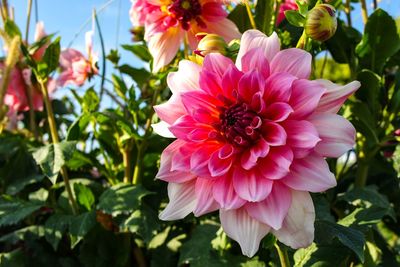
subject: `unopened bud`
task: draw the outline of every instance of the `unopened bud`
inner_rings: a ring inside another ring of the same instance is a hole
[[[142,41],[144,38],[144,27],[141,26],[131,27],[130,31],[132,35],[132,41],[137,42]]]
[[[203,57],[210,53],[220,53],[224,55],[226,54],[227,50],[227,44],[224,39],[220,36],[216,34],[208,34],[200,33],[195,36],[200,39],[200,41],[197,48],[194,52],[195,54]]]
[[[306,35],[312,39],[323,42],[327,40],[332,37],[335,33],[337,28],[337,24],[336,11],[334,7],[330,5],[326,4],[319,4],[321,5],[316,5],[313,9],[309,11],[306,17],[305,30]]]

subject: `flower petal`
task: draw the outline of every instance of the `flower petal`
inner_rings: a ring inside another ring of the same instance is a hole
[[[267,107],[265,111],[265,117],[272,121],[279,122],[286,120],[289,116],[294,111],[292,107],[288,104],[283,102],[275,102]]]
[[[269,195],[266,199],[260,202],[252,203],[247,203],[245,207],[249,215],[255,219],[261,222],[270,226],[276,230],[280,229],[285,218],[287,214],[292,201],[292,197],[291,190],[278,182],[273,184],[271,193]]]
[[[289,171],[291,165],[293,160],[293,153],[291,149],[287,146],[280,146],[278,147],[271,147],[270,151],[267,157],[260,160],[258,165],[257,165],[260,171],[265,178],[273,180],[281,179],[282,177],[286,176]]]
[[[272,146],[281,146],[286,144],[287,136],[285,129],[280,125],[278,123],[265,121],[262,126],[262,130],[264,134],[264,138],[269,145]]]
[[[291,74],[287,73],[274,73],[267,79],[265,88],[264,93],[264,100],[269,104],[276,102],[288,102],[292,91],[292,87],[293,81],[299,79]]]
[[[277,237],[279,241],[289,246],[294,249],[297,249],[303,247],[308,247],[312,242],[314,238],[314,227],[315,215],[314,206],[311,198],[308,192],[305,192],[292,190],[292,203],[290,208],[285,219],[282,227],[278,230],[272,230],[273,234]]]
[[[259,248],[259,245],[263,237],[267,235],[270,229],[270,227],[254,219],[247,214],[246,210],[242,208],[243,209],[231,210],[220,210],[220,216],[221,224],[224,230],[229,237],[233,239],[239,243],[243,254],[249,257],[251,257],[255,255]]]
[[[305,118],[314,112],[317,107],[322,95],[327,91],[320,84],[316,82],[303,79],[300,79],[293,82],[292,91],[289,103],[294,111],[291,115],[291,118]]]
[[[217,21],[219,22],[207,22],[207,28],[210,29],[210,32],[217,34],[224,38],[224,40],[228,43],[234,39],[239,39],[241,35],[236,25],[230,20],[226,18],[222,18],[224,19]]]
[[[216,210],[219,209],[219,205],[215,200],[213,196],[213,190],[212,192],[214,182],[213,180],[207,179],[198,178],[196,181],[195,188],[195,192],[197,200],[197,204],[193,212],[196,217],[197,217],[202,215]]]
[[[182,219],[192,212],[196,206],[195,180],[184,183],[168,183],[168,196],[170,201],[164,210],[159,214],[159,218],[165,221]]]
[[[169,124],[163,121],[158,122],[160,123],[153,124],[151,125],[153,129],[153,133],[154,132],[159,135],[163,137],[170,138],[176,138],[169,129]]]
[[[278,37],[276,33],[274,32],[268,37],[263,33],[257,30],[247,30],[243,35],[241,39],[241,44],[236,61],[236,65],[241,71],[242,67],[242,57],[249,51],[254,48],[258,47],[262,49],[264,53],[265,58],[270,62],[271,62],[275,55],[279,52],[280,48],[280,42]]]
[[[263,92],[265,85],[265,80],[261,74],[256,70],[252,70],[252,71],[245,73],[241,78],[238,85],[239,93],[241,98],[247,103],[251,103],[252,101],[253,96],[257,93],[263,93]]]
[[[296,158],[304,157],[312,151],[316,145],[321,139],[319,137],[318,132],[312,123],[308,121],[302,120],[298,121],[290,120],[285,121],[280,124],[285,128],[287,135],[287,144],[292,148]]]
[[[315,154],[311,154],[306,157],[302,159],[294,160],[291,166],[289,174],[281,180],[285,184],[293,189],[302,191],[317,192],[322,192],[332,187],[336,186],[336,180],[334,175],[330,172],[329,167],[327,163],[323,157]]]
[[[233,185],[232,179],[229,175],[229,174],[224,177],[223,177],[216,179],[214,184],[213,191],[213,195],[215,200],[220,204],[221,208],[226,209],[236,209],[242,207],[246,202],[244,199],[240,198],[238,194],[236,192]]]
[[[233,173],[233,185],[236,192],[241,198],[251,202],[256,202],[261,201],[268,197],[271,191],[273,182],[271,180],[263,178],[258,172],[254,171],[246,171],[241,168],[236,168]]]
[[[290,48],[281,51],[276,54],[270,63],[271,74],[272,73],[287,72],[299,78],[304,79],[308,79],[310,75],[311,71],[311,66],[312,58],[311,54],[301,49],[294,48]]]
[[[270,149],[269,145],[264,138],[260,138],[257,143],[243,153],[241,159],[241,165],[244,169],[249,170],[258,164],[257,163],[257,162],[259,158],[263,158],[267,156]]]
[[[309,119],[310,122],[313,123],[317,130],[321,139],[315,148],[316,152],[325,157],[339,157],[348,151],[352,149],[355,143],[356,131],[353,125],[349,121],[342,117],[338,115],[334,114],[313,114]]]
[[[233,147],[229,145],[227,145],[211,154],[210,159],[208,162],[208,166],[210,173],[212,177],[216,177],[224,175],[229,171],[232,165],[233,161],[232,157],[231,156],[233,153]],[[232,152],[227,152],[231,155],[230,156],[226,156],[222,155],[222,152],[223,154],[225,149],[226,151],[229,146]]]
[[[348,97],[358,89],[361,85],[359,81],[354,81],[350,83],[343,86],[335,84],[327,80],[320,79],[318,80],[314,80],[323,86],[327,89],[326,93],[321,97],[319,104],[316,111],[326,113],[337,113],[342,105]]]
[[[268,78],[270,71],[269,67],[269,63],[264,54],[264,52],[262,48],[258,47],[250,50],[242,57],[242,71],[246,73],[252,70],[257,70],[264,78],[264,79]]]
[[[169,73],[167,79],[167,83],[173,94],[177,94],[190,91],[196,90],[200,90],[199,82],[199,78],[201,67],[197,64],[188,60],[183,60],[179,62],[178,71]]]
[[[179,118],[184,115],[186,115],[186,111],[182,103],[181,97],[177,94],[173,94],[169,100],[163,104],[157,105],[153,107],[158,117],[162,120],[171,125]]]

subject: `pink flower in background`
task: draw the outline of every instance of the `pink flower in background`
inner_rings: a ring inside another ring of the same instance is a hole
[[[40,41],[41,39],[47,36],[48,36],[44,29],[44,23],[41,21],[39,21],[36,25],[34,40],[36,42]],[[41,60],[49,44],[47,43],[38,49],[32,56],[34,59],[38,61]]]
[[[130,13],[132,22],[137,22],[140,26],[144,21],[145,31],[145,40],[148,41],[148,47],[154,59],[153,66],[153,71],[155,72],[172,61],[181,46],[186,34],[189,45],[193,51],[196,47],[198,41],[195,36],[199,32],[215,33],[223,37],[227,42],[240,37],[240,33],[234,23],[227,19],[227,14],[221,1],[199,0],[138,0],[134,2]]]
[[[57,85],[63,87],[70,84],[79,86],[83,85],[85,81],[98,73],[98,69],[96,65],[97,61],[97,56],[94,54],[93,49],[92,41],[93,31],[86,32],[86,43],[87,57],[83,55],[80,51],[70,48],[62,51],[60,57],[60,61],[61,73],[57,81]]]
[[[279,12],[276,23],[277,23],[278,26],[285,18],[285,16],[284,12],[288,10],[297,10],[298,8],[297,4],[296,4],[295,0],[285,0],[285,2],[281,4],[279,8]]]
[[[355,81],[342,87],[326,80],[308,81],[311,70],[311,55],[307,52],[294,48],[280,51],[280,42],[275,32],[269,38],[257,30],[248,30],[242,37],[240,50],[235,64],[228,58],[220,54],[210,54],[205,57],[203,67],[186,60],[180,62],[179,71],[168,75],[168,84],[173,94],[169,101],[154,108],[162,121],[154,126],[155,131],[164,136],[177,138],[161,154],[161,163],[157,178],[168,182],[169,203],[159,217],[164,220],[180,219],[193,212],[196,217],[218,209],[223,230],[241,245],[243,255],[252,256],[257,252],[261,239],[269,232],[273,233],[280,241],[293,248],[306,247],[313,241],[315,212],[309,192],[322,192],[336,185],[336,180],[324,158],[329,157],[338,157],[354,146],[355,129],[347,120],[336,114],[347,97],[360,87],[360,83]]]

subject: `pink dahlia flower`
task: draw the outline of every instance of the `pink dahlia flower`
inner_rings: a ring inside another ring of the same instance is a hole
[[[297,4],[296,4],[295,0],[285,0],[285,2],[280,5],[279,10],[279,11],[276,23],[278,25],[285,19],[285,15],[284,12],[288,10],[297,10],[298,8]]]
[[[202,0],[137,0],[133,2],[131,13],[131,20],[139,25],[144,23],[145,29],[145,40],[148,41],[148,47],[154,59],[153,66],[153,71],[155,72],[172,61],[179,49],[186,35],[189,45],[192,50],[196,49],[198,41],[195,35],[200,32],[213,33],[220,35],[228,42],[236,38],[240,38],[240,33],[234,23],[225,17],[228,15],[224,8],[222,1]]]
[[[342,86],[323,80],[309,81],[312,56],[303,50],[293,48],[280,51],[280,42],[275,32],[269,38],[257,30],[249,30],[243,34],[236,64],[222,54],[210,54],[205,57],[203,67],[188,61],[181,61],[178,72],[168,75],[168,84],[173,94],[168,102],[154,107],[162,122],[154,126],[155,131],[164,136],[178,138],[162,152],[160,168],[156,178],[169,182],[168,193],[170,202],[160,215],[162,220],[173,220],[180,219],[193,212],[196,217],[219,209],[222,226],[227,235],[239,243],[245,256],[253,256],[257,251],[261,239],[269,232],[273,233],[280,241],[293,248],[306,247],[313,241],[315,213],[309,192],[322,192],[336,185],[336,180],[324,158],[329,157],[338,157],[354,146],[355,130],[351,123],[336,113],[344,102],[360,85],[358,81]]]
[[[67,49],[61,52],[60,59],[59,63],[61,68],[61,73],[57,81],[57,85],[63,87],[70,84],[79,86],[83,85],[85,81],[98,73],[98,69],[96,65],[97,61],[97,55],[93,51],[92,39],[93,35],[93,31],[86,32],[86,47],[87,57],[83,55],[80,51],[73,49]]]

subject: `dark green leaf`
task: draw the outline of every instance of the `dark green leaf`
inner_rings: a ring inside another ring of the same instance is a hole
[[[21,200],[12,198],[7,196],[3,196],[0,200],[0,226],[10,225],[15,224],[19,222],[39,209],[43,206],[43,203],[37,202],[28,202]]]
[[[361,86],[358,91],[357,89],[356,96],[358,99],[366,103],[371,112],[376,120],[381,111],[380,98],[380,92],[382,92],[381,87],[381,83],[380,85],[381,80],[379,76],[373,72],[368,70],[364,70],[357,74],[357,80],[361,82]]]
[[[125,44],[126,45],[121,45],[123,49],[124,49],[131,52],[143,61],[148,62],[152,59],[152,57],[146,46],[137,44],[133,45]]]
[[[11,20],[6,20],[4,27],[5,32],[11,37],[11,38],[15,36],[22,36],[21,32],[19,28],[15,22]]]
[[[53,42],[46,48],[45,53],[43,57],[42,62],[46,64],[46,68],[45,71],[41,72],[44,76],[41,75],[41,78],[47,78],[48,75],[55,70],[56,70],[59,64],[60,48],[60,37],[56,38],[54,42]]]
[[[351,249],[358,257],[363,263],[364,259],[364,249],[365,239],[363,233],[359,231],[352,228],[343,226],[329,221],[317,220],[315,223],[315,239],[317,243],[324,243],[333,241],[336,238],[345,246]]]
[[[151,193],[140,185],[136,186],[129,184],[119,184],[112,187],[108,189],[100,196],[99,203],[97,206],[97,208],[105,213],[115,216],[122,213],[129,213],[139,208],[141,198]]]
[[[143,68],[140,69],[132,67],[126,64],[119,66],[119,70],[123,73],[129,75],[137,84],[139,88],[143,88],[141,87],[147,82],[150,77],[150,73],[146,70]]]
[[[78,140],[82,136],[83,132],[87,127],[88,126],[91,119],[91,115],[86,113],[84,113],[76,119],[71,125],[68,130],[67,135],[67,141],[71,141]]]
[[[243,32],[247,30],[252,28],[246,9],[245,5],[237,5],[232,12],[228,15],[228,19],[229,19],[235,23],[235,24],[238,28],[240,32]]]
[[[74,248],[85,236],[96,224],[96,215],[95,211],[89,211],[91,212],[86,212],[78,216],[73,218],[70,223],[69,230],[70,235],[71,239],[71,248]]]
[[[27,186],[31,184],[33,184],[39,182],[43,180],[45,176],[41,174],[35,174],[27,176],[26,176],[20,179],[17,179],[12,182],[7,188],[7,189],[6,193],[10,195],[14,195],[18,193]]]
[[[305,19],[298,11],[294,10],[288,10],[286,11],[285,12],[285,16],[289,23],[294,26],[299,27],[304,27],[305,21]]]
[[[22,249],[17,249],[10,252],[0,254],[0,266],[9,267],[25,267],[26,265],[25,258],[24,260],[25,255]]]
[[[43,172],[50,180],[55,185],[57,178],[59,172],[66,162],[71,158],[74,151],[76,147],[76,142],[72,141],[65,141],[60,143],[54,144],[50,144],[40,148],[33,153],[33,156],[37,163],[41,168]]]
[[[23,241],[28,239],[38,239],[44,236],[45,234],[45,230],[43,226],[39,225],[33,225],[23,228],[19,229],[11,233],[4,235],[0,238],[0,242],[8,243],[9,244],[13,245],[20,241]]]
[[[336,246],[316,245],[314,242],[312,245],[306,248],[301,248],[297,250],[294,254],[294,259],[295,267],[320,267],[347,266],[346,264],[348,256],[347,249],[341,246]]]
[[[388,59],[390,57],[396,53],[400,48],[400,41],[395,22],[392,17],[388,15],[388,13],[381,9],[377,9],[371,14],[365,27],[363,38],[357,47],[356,52],[359,57],[363,67],[371,69],[377,73],[381,73],[384,65]]]
[[[49,217],[45,223],[44,230],[45,239],[50,243],[55,251],[57,250],[59,242],[60,242],[69,224],[73,217],[72,215],[58,214],[57,213]]]
[[[274,10],[274,1],[257,1],[257,4],[255,8],[255,21],[258,29],[267,34],[270,35],[271,28],[273,24],[273,22],[271,22],[273,16]]]
[[[99,98],[97,94],[94,90],[93,88],[89,88],[85,93],[84,98],[83,96],[82,108],[84,112],[88,112],[88,113],[96,111],[98,109],[100,102]]]
[[[92,208],[93,203],[94,205],[95,199],[95,198],[92,192],[89,188],[84,185],[79,183],[75,183],[74,185],[74,189],[76,197],[77,200],[79,204],[86,208],[87,211],[90,211]]]

